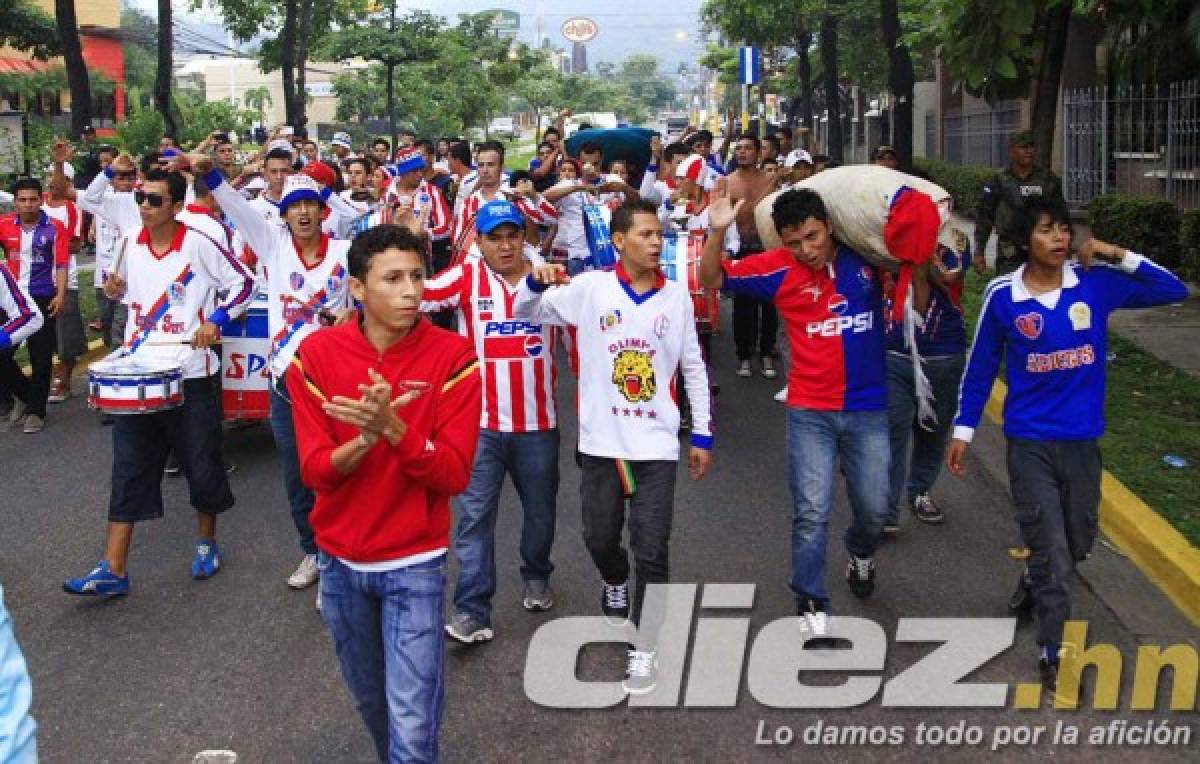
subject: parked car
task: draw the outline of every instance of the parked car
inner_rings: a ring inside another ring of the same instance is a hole
[[[517,140],[520,136],[520,131],[516,126],[512,117],[507,116],[503,117],[496,117],[491,120],[488,126],[488,133],[490,137],[497,139]]]

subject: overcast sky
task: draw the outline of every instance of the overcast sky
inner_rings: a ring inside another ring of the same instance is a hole
[[[665,72],[674,72],[681,60],[691,64],[705,51],[699,26],[698,11],[703,0],[671,0],[650,4],[618,3],[610,0],[474,0],[401,0],[400,7],[404,9],[426,9],[453,20],[458,13],[498,9],[514,10],[521,14],[520,41],[535,44],[539,5],[544,11],[544,33],[554,45],[569,50],[570,44],[561,36],[562,23],[571,17],[582,16],[589,18],[599,26],[599,34],[595,40],[587,44],[589,68],[602,59],[617,63],[633,53],[649,53],[658,56]],[[156,16],[156,0],[127,0],[152,16]],[[187,0],[174,0],[176,14],[182,14],[190,4]]]

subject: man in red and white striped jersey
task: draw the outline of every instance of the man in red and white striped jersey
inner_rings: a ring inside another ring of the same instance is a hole
[[[483,406],[480,434],[470,484],[460,498],[460,520],[454,536],[454,548],[461,565],[455,593],[455,614],[445,628],[449,636],[466,644],[490,640],[494,634],[491,624],[491,600],[495,590],[494,532],[500,492],[507,472],[522,499],[524,515],[520,544],[524,588],[523,606],[532,612],[551,609],[554,601],[548,580],[553,568],[549,558],[555,530],[559,440],[554,393],[556,380],[552,327],[512,319],[512,311],[518,285],[531,268],[523,252],[525,221],[515,205],[501,198],[483,204],[474,215],[481,260],[454,265],[426,283],[421,310],[427,312],[452,308],[458,310],[460,332],[473,342],[482,364]]]
[[[477,180],[469,187],[465,184],[456,200],[451,231],[451,244],[454,262],[459,262],[465,257],[471,246],[476,229],[475,218],[481,206],[495,199],[504,199],[501,190],[503,183],[504,146],[497,141],[484,141],[479,147],[477,161]],[[469,191],[464,196],[463,191]]]
[[[395,176],[383,199],[384,206],[410,207],[418,218],[427,206],[431,210],[426,215],[425,228],[433,245],[449,240],[451,232],[451,212],[444,195],[438,187],[425,179],[423,173],[427,166],[424,157],[420,151],[414,148],[400,151],[394,168]]]

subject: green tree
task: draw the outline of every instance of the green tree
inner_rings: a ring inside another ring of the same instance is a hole
[[[535,128],[535,140],[540,140],[542,110],[560,104],[562,97],[562,75],[552,67],[544,59],[540,64],[534,67],[520,79],[513,90],[526,101],[538,117],[538,122]]]
[[[127,110],[131,112],[134,108],[149,105],[151,101],[156,75],[157,24],[153,18],[132,7],[124,7],[121,12],[122,50],[124,59],[126,104]]]
[[[247,89],[243,95],[243,103],[245,107],[254,117],[257,122],[265,122],[265,114],[268,107],[273,106],[273,99],[269,89],[263,86]]]
[[[386,19],[372,19],[369,23],[352,25],[333,33],[323,49],[336,61],[358,57],[381,64],[385,73],[386,114],[389,122],[389,134],[394,146],[397,133],[396,112],[396,79],[397,69],[410,64],[416,64],[434,58],[438,52],[437,42],[443,33],[444,23],[442,18],[424,11],[413,11],[403,16],[397,16],[397,0],[390,0]]]
[[[916,44],[938,49],[945,69],[959,87],[992,103],[1002,99],[1031,97],[1031,127],[1037,139],[1039,163],[1048,164],[1051,155],[1068,26],[1072,11],[1072,0],[933,0],[923,6],[921,30],[911,37]]]
[[[37,59],[45,60],[62,52],[58,29],[54,19],[28,0],[8,0],[0,5],[0,47],[6,46],[27,52]]]
[[[812,126],[813,100],[812,66],[808,54],[813,42],[812,30],[820,8],[824,3],[817,0],[705,0],[702,10],[702,18],[708,27],[719,31],[725,36],[731,46],[728,54],[720,54],[711,60],[722,67],[722,81],[732,88],[737,88],[737,70],[736,47],[743,45],[790,48],[794,51],[797,89],[792,100],[793,108],[789,110],[789,122],[794,125],[797,121],[808,128]]]
[[[244,41],[257,37],[265,32],[271,34],[259,49],[259,66],[264,73],[281,70],[287,124],[302,128],[307,122],[306,108],[309,100],[305,87],[307,66],[311,52],[320,50],[324,39],[335,29],[353,25],[364,18],[372,3],[367,0],[216,0],[227,28],[237,40]],[[192,0],[193,7],[199,6],[202,0]]]

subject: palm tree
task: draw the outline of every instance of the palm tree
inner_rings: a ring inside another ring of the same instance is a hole
[[[243,101],[246,108],[257,115],[257,121],[261,123],[265,121],[265,109],[273,105],[273,100],[270,92],[268,88],[264,86],[260,86],[246,90],[243,96]]]

